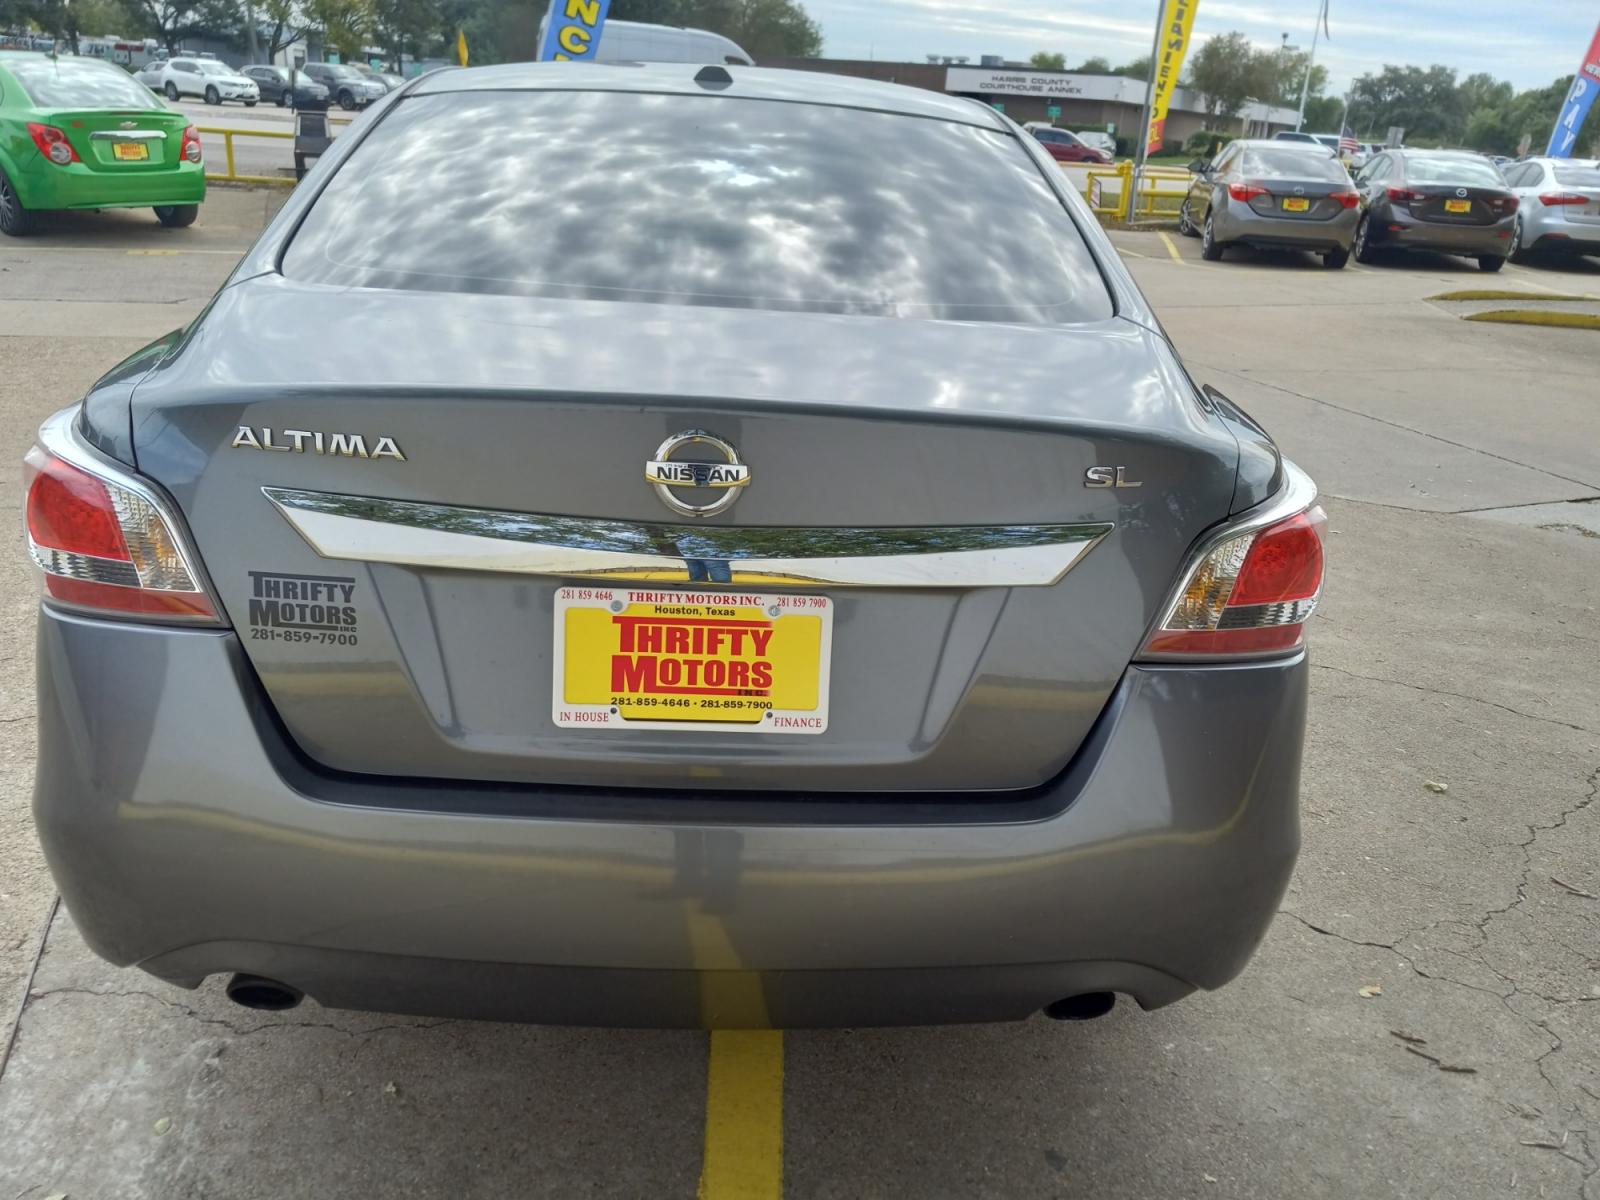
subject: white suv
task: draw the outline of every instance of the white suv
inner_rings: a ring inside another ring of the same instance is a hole
[[[208,58],[175,57],[161,62],[152,62],[137,73],[137,79],[153,90],[164,93],[170,101],[185,96],[198,96],[210,105],[229,100],[239,101],[252,108],[259,102],[260,94],[257,84],[220,60]]]

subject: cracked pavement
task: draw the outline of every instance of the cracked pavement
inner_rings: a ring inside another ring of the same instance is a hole
[[[1473,282],[1477,271],[1445,258],[1333,273],[1293,256],[1238,255],[1222,265],[1172,260],[1154,234],[1114,235],[1193,371],[1250,409],[1321,483],[1330,520],[1327,596],[1314,621],[1311,717],[1303,784],[1305,850],[1278,920],[1246,974],[1228,988],[1147,1015],[1124,1003],[1098,1023],[788,1033],[785,1038],[784,1173],[789,1196],[1375,1197],[1600,1199],[1600,539],[1501,520],[1499,510],[1600,497],[1600,411],[1593,384],[1600,339],[1570,331],[1462,323],[1426,297]],[[0,1083],[0,1197],[239,1198],[402,1194],[409,1197],[693,1195],[699,1162],[707,1041],[698,1033],[547,1029],[301,1009],[276,1015],[232,1008],[215,979],[194,993],[95,960],[62,911],[40,941],[53,896],[25,815],[31,766],[31,588],[16,554],[0,560],[7,614],[0,639],[0,1022],[28,997]],[[51,331],[0,323],[0,438],[15,462],[40,417],[73,398],[101,368],[198,308],[231,263],[227,255],[125,256],[120,246],[182,245],[138,226],[85,221],[33,248],[0,247],[7,294],[61,298]],[[202,249],[242,248],[263,204],[258,194],[217,192],[201,217]],[[1600,266],[1506,268],[1496,286],[1600,292]]]

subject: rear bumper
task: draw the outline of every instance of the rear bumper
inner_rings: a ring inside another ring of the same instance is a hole
[[[1375,213],[1372,218],[1371,233],[1376,235],[1374,242],[1390,249],[1415,250],[1474,256],[1507,257],[1510,253],[1514,216],[1489,225],[1466,226],[1420,221],[1405,213],[1392,210],[1381,215]]]
[[[331,1006],[581,1024],[801,1026],[1022,1018],[1060,997],[1087,990],[1123,990],[1150,1008],[1229,980],[1242,969],[1273,917],[1299,848],[1298,787],[1307,673],[1304,658],[1243,666],[1132,668],[1068,772],[1034,794],[955,806],[936,797],[782,807],[711,795],[474,787],[329,776],[299,759],[276,725],[234,635],[96,622],[44,612],[39,625],[39,758],[34,809],[41,840],[67,906],[86,940],[103,957],[191,986],[210,973],[241,971],[282,979]]]
[[[1313,220],[1262,216],[1245,203],[1228,199],[1225,215],[1218,211],[1217,235],[1220,240],[1269,249],[1277,248],[1322,251],[1351,249],[1360,212],[1355,209],[1342,210],[1337,216],[1324,220]]]
[[[19,197],[26,208],[37,210],[56,210],[80,208],[139,207],[161,205],[195,204],[203,201],[205,193],[204,164],[184,162],[175,167],[124,174],[94,170],[78,162],[60,168],[35,153],[33,163],[23,166],[14,180]]]

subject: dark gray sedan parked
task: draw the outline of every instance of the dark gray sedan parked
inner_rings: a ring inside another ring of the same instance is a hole
[[[220,972],[240,1004],[285,1008],[306,992],[330,1005],[598,1025],[801,1025],[1098,1016],[1124,991],[1149,1008],[1234,978],[1272,921],[1295,860],[1307,675],[1303,630],[1321,594],[1323,524],[1313,485],[1236,406],[1194,385],[1095,219],[1037,142],[988,106],[896,85],[751,67],[519,65],[434,73],[385,100],[339,139],[194,324],[131,357],[41,429],[25,484],[29,551],[40,576],[36,824],[67,907],[96,952],[189,988]]]
[[[241,73],[257,83],[262,100],[274,103],[280,107],[292,106],[298,108],[328,108],[329,90],[302,71],[294,71],[292,88],[289,68],[269,65],[252,65],[241,68]]]
[[[1191,162],[1192,182],[1180,209],[1179,228],[1186,236],[1201,236],[1203,258],[1219,262],[1228,246],[1243,245],[1266,249],[1295,249],[1319,252],[1328,268],[1343,268],[1348,260],[1356,228],[1358,196],[1344,167],[1334,155],[1319,143],[1278,140],[1239,140],[1226,145],[1213,162]]]
[[[1390,149],[1384,151],[1358,173],[1356,183],[1362,194],[1363,210],[1355,241],[1355,254],[1362,263],[1374,262],[1382,251],[1433,251],[1476,258],[1483,272],[1499,271],[1510,254],[1519,203],[1496,166],[1482,156],[1463,152]]]

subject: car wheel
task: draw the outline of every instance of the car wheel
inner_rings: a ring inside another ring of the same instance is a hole
[[[355,111],[357,104],[354,95],[348,89],[342,89],[338,95],[338,102],[341,108],[346,111]]]
[[[1224,253],[1224,246],[1216,241],[1214,226],[1214,215],[1208,211],[1203,228],[1201,253],[1204,260],[1214,262],[1221,261]]]
[[[1487,273],[1492,273],[1500,271],[1507,261],[1504,257],[1492,256],[1480,256],[1477,260],[1480,270]]]
[[[1354,256],[1359,263],[1369,264],[1374,261],[1375,253],[1369,239],[1370,218],[1364,214],[1358,224],[1353,245]]]
[[[199,204],[188,204],[186,205],[175,205],[155,206],[153,210],[157,218],[163,226],[170,228],[183,228],[192,225],[198,217]]]
[[[208,85],[205,90],[204,95],[204,102],[208,105],[216,105],[220,104],[220,94],[214,86]]]
[[[1181,236],[1196,237],[1200,236],[1199,231],[1195,226],[1189,212],[1189,201],[1186,197],[1180,207],[1178,218],[1178,230]]]
[[[252,108],[256,106],[258,102],[254,100],[246,100],[244,103],[246,108]]]
[[[1523,218],[1519,215],[1515,220],[1511,237],[1510,257],[1512,261],[1521,263],[1527,260],[1529,252],[1523,245]]]
[[[1347,264],[1350,257],[1350,252],[1342,249],[1335,250],[1326,252],[1322,255],[1324,266],[1330,269],[1343,269]]]
[[[24,237],[34,232],[38,221],[37,214],[23,206],[9,178],[0,169],[0,233],[13,237]]]
[[[287,91],[280,91],[275,99],[276,106],[282,108],[287,106]]]
[[[169,101],[177,101],[179,98],[179,93],[176,85],[169,80],[164,86],[163,90],[165,95]]]

